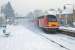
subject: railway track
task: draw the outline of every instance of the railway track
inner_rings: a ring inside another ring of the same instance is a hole
[[[43,32],[41,29],[42,32],[40,32],[38,33],[36,32],[36,34],[38,34],[46,39],[49,41],[60,46],[61,48],[65,48],[66,50],[73,50],[73,48],[72,47],[70,48],[70,47],[67,47],[67,45],[66,44],[64,44],[64,42],[68,43],[70,46],[73,45],[71,44],[72,43],[72,41],[75,42],[75,39],[74,36],[68,35],[66,34],[66,32],[57,32],[55,34],[52,34],[52,33],[51,34],[47,32]],[[52,36],[58,40],[59,40],[59,41],[57,41],[55,39],[53,39],[50,36]],[[57,36],[57,37],[54,37],[54,36]],[[63,40],[63,43],[62,43],[62,40]],[[48,33],[47,35],[46,33]],[[58,35],[59,33],[60,35]],[[61,38],[59,39],[59,37]],[[64,40],[64,39],[66,39]],[[69,32],[70,33],[70,32]],[[66,35],[65,34],[66,34]],[[58,38],[57,37],[58,37]],[[66,40],[67,39],[67,40]],[[60,42],[59,42],[60,41]],[[70,43],[70,44],[69,43]]]
[[[75,37],[75,32],[66,31],[62,31],[63,34],[70,36]]]
[[[42,34],[42,33],[40,34],[38,33],[38,35],[39,35],[43,37],[49,41],[59,46],[59,47],[66,49],[66,50],[71,50],[65,46],[49,38],[47,36],[45,36],[45,34]],[[37,33],[36,33],[37,34]]]

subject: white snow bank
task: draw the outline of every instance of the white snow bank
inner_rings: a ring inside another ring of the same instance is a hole
[[[59,29],[62,30],[72,31],[75,32],[75,28],[71,27],[60,26]]]
[[[75,26],[75,22],[73,22],[74,27]]]
[[[66,50],[64,48],[60,48],[58,45],[54,44],[51,42],[50,42],[44,38],[38,35],[31,31],[27,29],[22,26],[18,25],[20,26],[15,26],[13,25],[8,27],[8,31],[10,31],[13,35],[13,37],[5,38],[0,38],[0,50]]]

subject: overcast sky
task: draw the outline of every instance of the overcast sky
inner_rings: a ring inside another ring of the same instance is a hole
[[[5,4],[5,2],[10,1],[12,5],[13,9],[14,7],[15,12],[19,12],[17,13],[24,15],[28,13],[30,11],[37,9],[45,9],[43,10],[52,8],[56,9],[57,8],[62,8],[64,4],[64,3],[68,2],[69,3],[73,3],[73,0],[5,0],[0,0],[0,5],[2,2],[3,1]]]

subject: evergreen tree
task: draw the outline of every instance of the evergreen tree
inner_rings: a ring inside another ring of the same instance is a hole
[[[9,1],[2,9],[1,12],[4,13],[5,16],[10,17],[15,17],[14,11]]]

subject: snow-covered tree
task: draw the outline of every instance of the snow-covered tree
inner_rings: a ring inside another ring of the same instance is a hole
[[[5,6],[2,7],[1,12],[4,13],[5,16],[10,17],[15,17],[15,14],[13,9],[9,1]]]
[[[2,13],[3,13],[7,20],[7,23],[11,23],[9,24],[14,23],[14,20],[15,14],[10,2],[7,3],[7,4],[2,7],[1,12]]]

